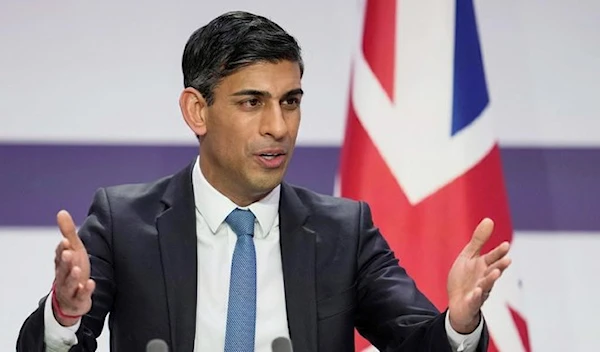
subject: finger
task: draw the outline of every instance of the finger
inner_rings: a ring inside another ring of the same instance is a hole
[[[483,291],[480,287],[476,287],[469,295],[467,298],[467,303],[471,311],[474,312],[478,311],[481,307],[483,299]]]
[[[482,248],[487,241],[490,237],[492,233],[494,225],[493,221],[488,218],[484,218],[479,224],[476,228],[470,241],[464,249],[462,254],[470,258],[471,258],[479,254]]]
[[[55,268],[57,268],[61,260],[62,252],[67,249],[69,249],[69,241],[65,238],[63,238],[59,244],[57,246],[55,250]]]
[[[56,277],[57,285],[62,285],[71,271],[73,264],[73,250],[63,250],[61,254],[55,275]]]
[[[84,302],[90,299],[93,292],[95,288],[95,281],[91,279],[88,279],[85,283],[81,283],[79,284],[79,288],[76,294],[76,299],[79,301]]]
[[[512,262],[511,258],[507,256],[506,256],[501,259],[497,261],[490,266],[486,270],[484,275],[486,275],[486,276],[492,271],[496,269],[500,269],[501,273],[509,267]]]
[[[498,269],[494,269],[487,275],[484,278],[480,279],[477,286],[481,288],[483,292],[487,292],[489,293],[492,289],[494,284],[498,279],[501,275],[501,271]]]
[[[69,242],[71,248],[75,250],[83,248],[83,244],[76,231],[76,227],[70,214],[64,210],[60,210],[57,215],[57,223],[62,234]]]
[[[75,265],[67,277],[62,287],[61,296],[65,299],[72,300],[76,296],[76,292],[80,283],[81,279],[81,269]]]
[[[492,250],[486,254],[485,254],[484,258],[486,265],[490,265],[502,258],[508,253],[510,247],[510,243],[505,241]]]

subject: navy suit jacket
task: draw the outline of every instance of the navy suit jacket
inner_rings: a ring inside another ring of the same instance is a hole
[[[283,183],[280,204],[280,241],[289,332],[295,352],[331,352],[354,351],[354,327],[381,351],[450,351],[444,321],[446,312],[440,313],[418,289],[402,267],[373,222],[367,203],[316,194],[309,190]],[[79,234],[89,254],[91,265],[91,276],[96,282],[91,312],[84,316],[77,334],[79,342],[71,351],[94,351],[108,313],[111,351],[143,351],[149,339],[160,338],[167,342],[172,352],[192,352],[196,333],[197,259],[195,208],[191,177],[193,163],[179,173],[148,184],[124,185],[99,189],[95,194],[88,216],[80,228]],[[43,315],[45,296],[35,311],[24,322],[17,341],[17,351],[43,351],[44,320]],[[486,351],[488,336],[485,328],[477,351]]]

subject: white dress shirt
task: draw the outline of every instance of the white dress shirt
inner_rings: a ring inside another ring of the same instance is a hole
[[[238,206],[211,186],[200,171],[199,164],[197,159],[192,175],[196,214],[198,263],[198,279],[195,347],[194,352],[207,351],[223,351],[224,345],[231,261],[237,237],[231,229],[224,221],[228,214]],[[278,337],[289,337],[280,247],[279,212],[280,186],[278,186],[263,199],[247,207],[239,208],[252,210],[256,218],[254,238],[257,262],[257,300],[255,350],[262,352],[271,352],[271,342]],[[76,332],[81,322],[69,327],[62,327],[56,320],[52,311],[51,300],[47,298],[44,312],[46,352],[67,352],[71,346],[77,344]],[[445,324],[449,340],[454,351],[474,352],[483,328],[481,322],[474,332],[468,335],[461,335],[452,329],[447,315]]]
[[[224,351],[224,345],[231,263],[237,236],[225,222],[225,218],[238,206],[220,193],[206,181],[196,162],[192,177],[196,210],[196,218],[198,242],[198,290],[197,313],[197,332],[195,340],[195,351]],[[252,211],[256,218],[255,223],[254,242],[256,251],[257,269],[257,287],[255,351],[271,352],[271,344],[274,339],[280,336],[289,338],[280,246],[279,213],[280,185],[263,199],[244,208]]]

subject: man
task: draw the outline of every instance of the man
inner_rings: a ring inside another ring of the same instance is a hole
[[[185,87],[180,98],[181,115],[200,142],[199,157],[177,174],[146,184],[118,186],[97,190],[87,218],[78,233],[68,212],[58,212],[57,223],[64,238],[56,248],[55,277],[52,291],[24,323],[17,344],[17,351],[93,351],[108,313],[112,351],[143,351],[148,341],[157,338],[167,341],[171,351],[270,351],[271,341],[279,336],[290,337],[295,351],[354,351],[354,327],[382,351],[485,351],[488,339],[480,309],[495,282],[509,263],[507,242],[483,256],[479,251],[492,232],[492,221],[484,219],[450,271],[448,279],[449,309],[441,313],[422,295],[399,263],[373,223],[368,204],[318,194],[281,182],[294,150],[300,119],[302,61],[297,41],[269,19],[244,12],[223,14],[192,34],[186,45],[182,63]]]

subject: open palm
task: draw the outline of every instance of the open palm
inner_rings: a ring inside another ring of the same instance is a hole
[[[480,320],[480,310],[484,302],[488,298],[494,284],[500,277],[502,273],[510,264],[511,260],[507,255],[510,247],[508,242],[504,242],[484,255],[480,254],[481,250],[492,234],[494,225],[492,220],[485,218],[476,228],[470,241],[461,252],[455,261],[449,273],[447,285],[449,304],[450,323],[454,329],[460,333],[470,333],[476,328]]]

